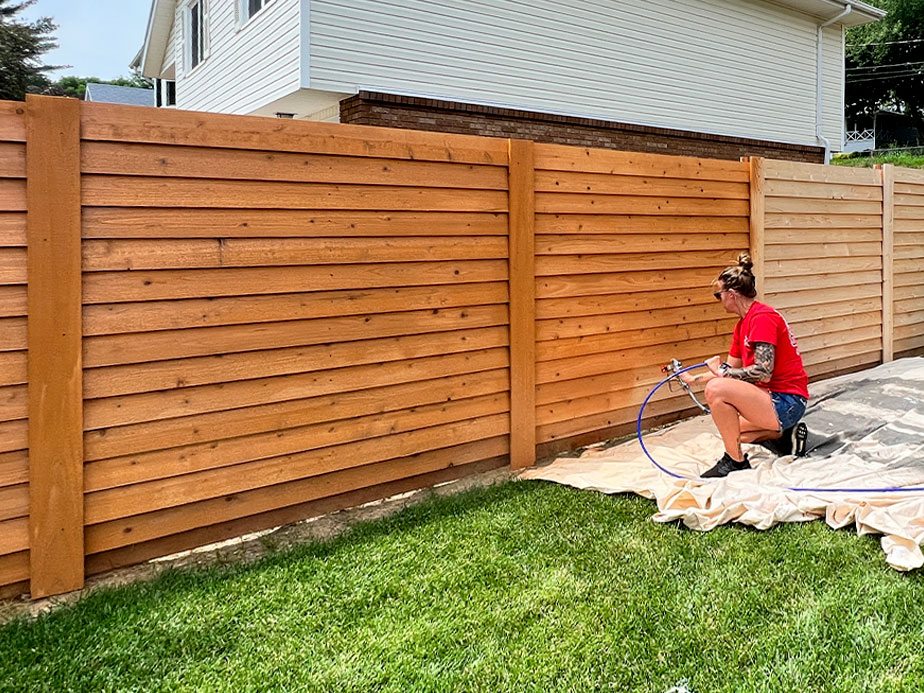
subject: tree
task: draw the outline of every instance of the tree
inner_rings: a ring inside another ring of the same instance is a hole
[[[46,88],[45,93],[62,96],[66,96],[83,99],[85,95],[87,84],[91,83],[133,87],[138,88],[153,89],[153,81],[147,78],[136,74],[129,77],[121,77],[111,80],[105,80],[95,77],[64,76]]]
[[[30,6],[34,4],[36,0],[26,0],[19,2],[12,0],[0,0],[0,99],[15,100],[23,100],[27,92],[42,91],[50,82],[44,73],[56,66],[45,66],[40,61],[41,56],[57,46],[52,33],[58,28],[49,17],[42,17],[31,23],[17,19],[17,15]]]
[[[870,116],[881,108],[888,108],[908,115],[916,127],[920,141],[924,143],[924,0],[873,0],[872,4],[888,12],[887,17],[878,22],[849,29],[847,33],[845,101],[847,118]]]

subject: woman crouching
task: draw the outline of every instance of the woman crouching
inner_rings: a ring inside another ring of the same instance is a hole
[[[750,255],[741,253],[737,265],[723,270],[715,282],[718,289],[714,295],[727,312],[740,316],[733,333],[727,363],[717,355],[706,362],[709,373],[693,377],[682,376],[687,383],[706,382],[705,397],[715,424],[724,442],[725,454],[703,477],[723,477],[732,472],[751,468],[748,458],[742,451],[741,443],[760,443],[778,455],[803,454],[806,429],[799,421],[803,416],[808,398],[808,381],[796,340],[784,318],[774,308],[754,300],[757,294]]]

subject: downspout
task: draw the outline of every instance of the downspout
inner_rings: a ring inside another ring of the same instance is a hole
[[[841,13],[819,25],[817,29],[817,55],[816,78],[816,137],[824,146],[824,163],[829,164],[831,155],[831,145],[829,140],[823,136],[822,127],[823,95],[823,30],[851,13],[852,8],[850,4],[845,4],[844,9]]]

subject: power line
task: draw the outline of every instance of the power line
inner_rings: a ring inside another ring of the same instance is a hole
[[[881,45],[894,45],[901,44],[920,43],[924,43],[924,39],[914,39],[910,40],[894,41],[881,42],[863,43],[851,44],[847,44],[847,47],[861,47]]]
[[[862,70],[874,70],[887,69],[912,65],[924,65],[924,61],[914,61],[910,62],[880,65],[872,66],[866,66],[846,68],[847,72]]]
[[[915,71],[911,72],[903,72],[885,75],[881,75],[870,77],[864,76],[861,78],[846,78],[844,82],[852,83],[873,81],[920,76],[924,77],[924,71]]]

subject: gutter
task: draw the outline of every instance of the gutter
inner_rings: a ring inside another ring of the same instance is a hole
[[[843,12],[819,25],[817,29],[817,54],[816,77],[816,137],[825,147],[824,163],[829,164],[831,156],[831,145],[829,140],[823,136],[822,129],[823,93],[823,29],[839,21],[851,13],[853,7],[845,1]]]

